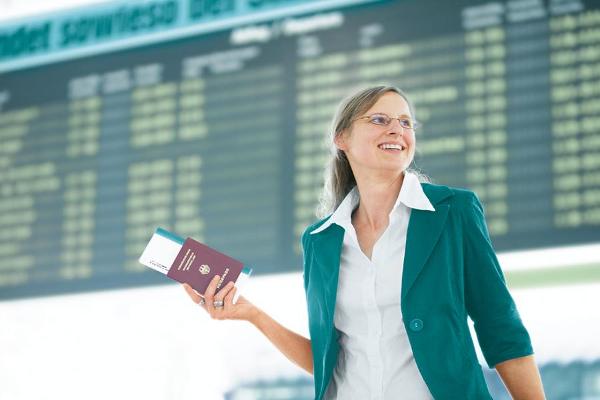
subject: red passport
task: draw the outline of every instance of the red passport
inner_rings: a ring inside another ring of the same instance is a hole
[[[219,275],[220,279],[215,292],[232,281],[239,287],[243,280],[247,279],[252,271],[252,268],[246,266],[241,262],[199,242],[193,239],[188,237],[183,244],[172,265],[168,271],[167,276],[181,283],[187,283],[198,292],[203,295],[214,276]],[[236,292],[234,303],[236,302],[238,293]]]

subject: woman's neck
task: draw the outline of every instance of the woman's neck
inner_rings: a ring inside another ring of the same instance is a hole
[[[355,175],[360,198],[359,206],[354,212],[352,216],[352,223],[367,227],[373,230],[378,230],[388,225],[389,219],[389,215],[398,197],[404,178],[404,172],[391,176]]]

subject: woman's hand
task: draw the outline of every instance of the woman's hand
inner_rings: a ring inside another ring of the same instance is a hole
[[[213,319],[224,320],[228,319],[233,320],[250,320],[258,313],[258,309],[251,303],[242,296],[239,296],[235,305],[232,301],[237,289],[231,281],[215,294],[216,287],[220,278],[217,274],[211,281],[204,294],[205,303],[200,306],[206,310]],[[202,297],[199,293],[186,283],[182,285],[194,303],[199,304]],[[214,306],[213,302],[219,300],[224,301],[224,306],[219,308]]]

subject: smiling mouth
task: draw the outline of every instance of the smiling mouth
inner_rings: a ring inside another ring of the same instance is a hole
[[[397,152],[400,151],[405,150],[405,147],[401,145],[397,144],[382,144],[377,147],[385,151]]]

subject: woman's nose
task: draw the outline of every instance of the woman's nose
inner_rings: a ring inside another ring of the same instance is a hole
[[[404,130],[403,129],[398,122],[398,126],[393,126],[393,122],[388,128],[388,132],[387,133],[391,135],[397,135],[395,134],[403,135]]]

